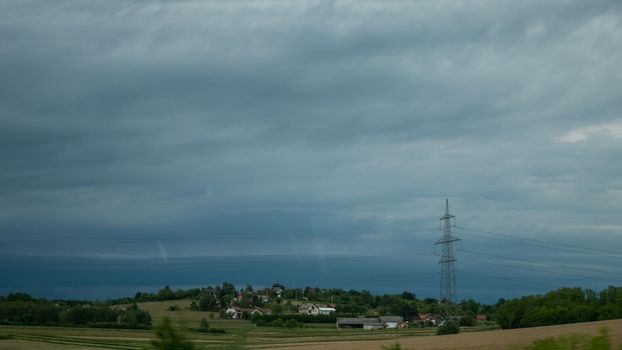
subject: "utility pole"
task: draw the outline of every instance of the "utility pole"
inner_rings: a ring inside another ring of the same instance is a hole
[[[455,220],[452,226],[452,220],[456,217],[450,214],[449,209],[448,199],[446,199],[445,214],[440,218],[443,235],[435,244],[437,245],[442,244],[443,246],[443,251],[439,263],[441,266],[440,289],[439,304],[441,308],[442,315],[445,321],[449,320],[453,316],[451,305],[455,300],[456,290],[455,270],[454,263],[457,261],[454,256],[452,243],[461,239],[452,235],[452,228],[455,227]]]

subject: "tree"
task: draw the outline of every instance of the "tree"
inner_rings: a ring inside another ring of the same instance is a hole
[[[272,310],[272,314],[276,315],[280,315],[283,314],[283,306],[278,304],[277,304],[273,306],[271,312]]]
[[[158,299],[161,300],[173,300],[175,296],[175,294],[168,285],[163,289],[161,289],[158,293]]]
[[[32,298],[29,294],[25,293],[9,293],[7,296],[7,301],[30,301],[34,300]]]
[[[211,290],[207,290],[203,291],[199,300],[199,309],[203,311],[217,311],[218,309],[218,300],[217,300],[215,295],[213,294]]]
[[[404,291],[402,294],[402,299],[409,300],[415,300],[416,298],[415,294],[413,293],[407,292],[409,291]]]
[[[361,303],[369,306],[373,307],[376,305],[371,305],[374,303],[374,299],[370,292],[366,290],[363,290],[361,293]]]
[[[412,320],[419,313],[415,304],[411,302],[402,301],[390,306],[390,310],[392,314],[396,314],[402,317],[407,320]]]
[[[209,324],[207,320],[208,319],[202,318],[200,324],[199,331],[204,332],[208,332],[210,327],[209,328]]]
[[[476,314],[480,311],[481,305],[481,304],[476,301],[472,299],[467,299],[469,300],[462,300],[459,304],[460,308],[465,312],[469,311],[474,314]]]
[[[128,328],[132,328],[133,329],[138,327],[138,322],[136,314],[134,310],[127,310],[125,316],[125,322]]]
[[[457,322],[453,321],[448,321],[443,324],[443,325],[438,327],[437,330],[437,335],[439,335],[456,334],[460,332],[459,326]]]
[[[218,298],[219,296],[219,301],[220,305],[224,306],[226,305],[230,305],[233,299],[235,298],[236,294],[236,290],[235,286],[231,283],[227,282],[222,283],[222,287],[219,291]]]
[[[158,339],[152,340],[151,344],[158,350],[189,350],[202,349],[192,342],[193,341],[188,340],[183,332],[174,327],[171,321],[168,317],[165,317],[157,327],[155,332]]]
[[[475,316],[477,316],[473,312],[469,310],[470,311],[465,311],[459,321],[459,325],[462,326],[475,326],[476,322]]]

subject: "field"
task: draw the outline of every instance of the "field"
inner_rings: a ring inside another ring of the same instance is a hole
[[[385,346],[399,342],[403,348],[420,350],[427,349],[452,349],[463,350],[486,349],[518,349],[530,344],[535,340],[576,333],[597,334],[601,327],[609,327],[614,344],[622,344],[622,320],[607,321],[535,328],[502,331],[482,328],[464,329],[462,334],[447,336],[433,336],[436,330],[431,328],[426,329],[412,328],[404,330],[336,330],[333,325],[320,325],[316,327],[303,329],[257,328],[249,321],[218,320],[218,315],[205,312],[181,311],[168,311],[168,307],[176,304],[182,308],[187,307],[191,301],[173,301],[165,302],[141,303],[139,307],[148,310],[156,323],[167,315],[178,324],[188,329],[188,336],[208,349],[261,349],[338,350],[360,349],[378,350]],[[53,350],[81,350],[114,349],[136,350],[149,348],[149,342],[153,337],[153,331],[133,330],[0,326],[0,350],[23,350],[30,349]],[[221,328],[227,330],[226,334],[205,334],[194,332],[192,328],[197,328],[202,317],[208,319],[211,328]],[[4,335],[12,335],[12,339],[2,339]]]
[[[466,333],[456,335],[425,337],[406,337],[392,341],[354,341],[335,344],[317,344],[295,347],[299,350],[348,350],[352,349],[363,350],[378,350],[383,346],[387,346],[399,342],[403,348],[418,350],[435,350],[448,349],[463,350],[488,349],[492,350],[503,349],[520,349],[531,344],[536,340],[573,334],[588,334],[595,335],[599,334],[599,329],[605,327],[610,330],[610,338],[615,346],[622,346],[622,320],[615,320],[611,321],[604,321],[532,328]]]

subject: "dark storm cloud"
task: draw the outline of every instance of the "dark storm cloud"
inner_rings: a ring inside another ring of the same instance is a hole
[[[0,224],[3,236],[40,237],[168,237],[181,234],[238,235],[379,231],[409,227],[434,227],[443,208],[442,198],[449,197],[463,225],[581,244],[620,248],[622,196],[622,95],[622,7],[618,1],[538,1],[297,2],[4,1],[0,6]],[[437,231],[407,235],[321,237],[235,244],[228,242],[165,242],[171,256],[295,253],[299,254],[390,253],[408,246],[431,250]],[[160,249],[152,242],[127,244],[82,242],[52,241],[12,241],[0,248],[5,253],[49,256],[66,254],[160,256]],[[499,250],[499,242],[483,240],[464,244]]]

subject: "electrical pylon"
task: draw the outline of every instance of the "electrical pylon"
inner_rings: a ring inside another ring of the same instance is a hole
[[[445,320],[449,320],[452,316],[451,305],[455,300],[456,291],[455,268],[454,264],[457,260],[454,256],[452,243],[461,239],[452,235],[452,227],[455,227],[455,221],[452,226],[452,219],[456,220],[455,216],[450,214],[449,209],[448,199],[446,199],[445,214],[440,218],[443,234],[443,236],[435,243],[436,245],[443,244],[443,251],[439,263],[441,266],[440,289],[439,303],[441,308],[442,315]]]

